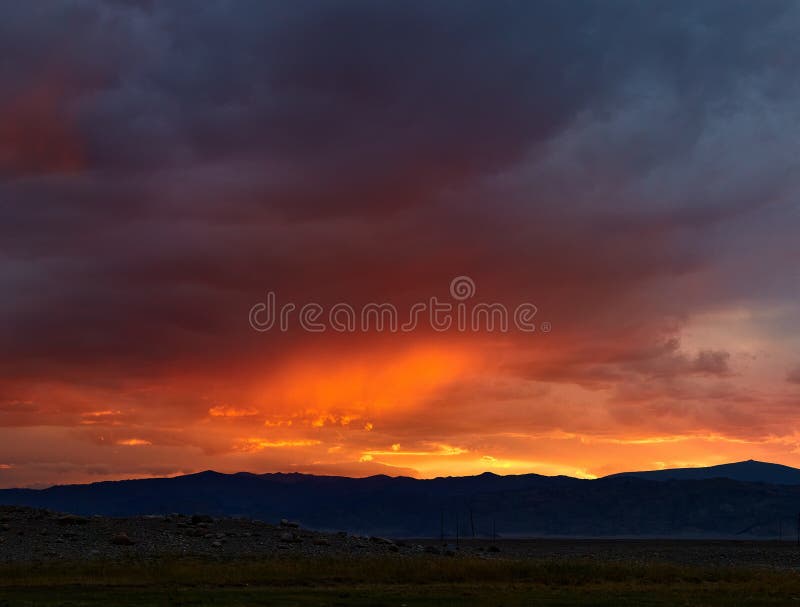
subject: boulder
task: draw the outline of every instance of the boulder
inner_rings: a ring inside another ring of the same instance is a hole
[[[370,540],[375,543],[385,545],[395,545],[394,541],[391,540],[386,538],[374,536],[373,535],[370,539]]]

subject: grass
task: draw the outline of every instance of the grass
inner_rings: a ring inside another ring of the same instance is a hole
[[[438,606],[605,605],[781,605],[800,601],[800,577],[795,572],[754,569],[684,567],[672,564],[595,562],[586,560],[494,560],[420,557],[416,558],[312,559],[289,559],[218,561],[171,559],[155,561],[56,563],[36,566],[0,565],[0,607],[23,605],[61,606],[132,605],[234,606],[265,605],[297,606],[348,605]]]

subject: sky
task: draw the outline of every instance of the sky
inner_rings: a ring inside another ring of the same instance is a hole
[[[203,470],[365,475],[565,474],[590,478],[625,470],[709,465],[752,458],[800,467],[800,202],[797,195],[800,178],[800,4],[793,1],[463,1],[148,1],[46,0],[0,6],[0,488],[173,475]],[[251,312],[271,294],[282,304],[353,307],[391,303],[404,318],[417,301],[535,306],[535,330],[417,326],[412,330],[310,331],[298,324],[255,331]],[[471,288],[467,299],[450,289],[458,277]]]

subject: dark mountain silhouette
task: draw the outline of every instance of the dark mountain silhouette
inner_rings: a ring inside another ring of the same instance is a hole
[[[659,481],[640,477],[654,473],[629,473],[592,480],[534,475],[500,476],[489,473],[470,477],[451,477],[422,480],[403,477],[376,476],[359,479],[298,474],[223,474],[210,471],[178,477],[57,486],[42,490],[22,489],[0,490],[0,504],[33,506],[85,515],[122,516],[179,512],[248,517],[271,521],[289,517],[308,527],[376,535],[439,537],[443,517],[446,536],[462,535],[489,535],[494,527],[501,536],[661,536],[684,537],[776,537],[781,532],[794,534],[800,503],[800,485],[788,485],[789,472],[800,476],[800,470],[756,462],[745,462],[691,471],[699,478],[680,478],[686,471],[657,471]],[[746,480],[721,476],[747,476]],[[676,472],[679,478],[670,478],[668,472]],[[780,485],[770,479],[784,480]]]
[[[610,476],[615,477],[626,476],[658,481],[671,480],[696,480],[716,478],[725,478],[748,482],[760,482],[773,484],[792,485],[800,485],[800,470],[788,466],[751,460],[699,468],[684,468],[620,473]]]

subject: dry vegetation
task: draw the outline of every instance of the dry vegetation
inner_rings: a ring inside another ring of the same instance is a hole
[[[333,605],[494,605],[728,605],[780,605],[800,600],[800,578],[795,572],[750,568],[706,568],[654,563],[613,563],[584,560],[490,560],[467,558],[434,558],[422,556],[411,558],[368,558],[338,559],[316,558],[218,561],[187,559],[172,559],[147,562],[108,562],[52,563],[36,567],[14,564],[0,566],[0,605]]]

